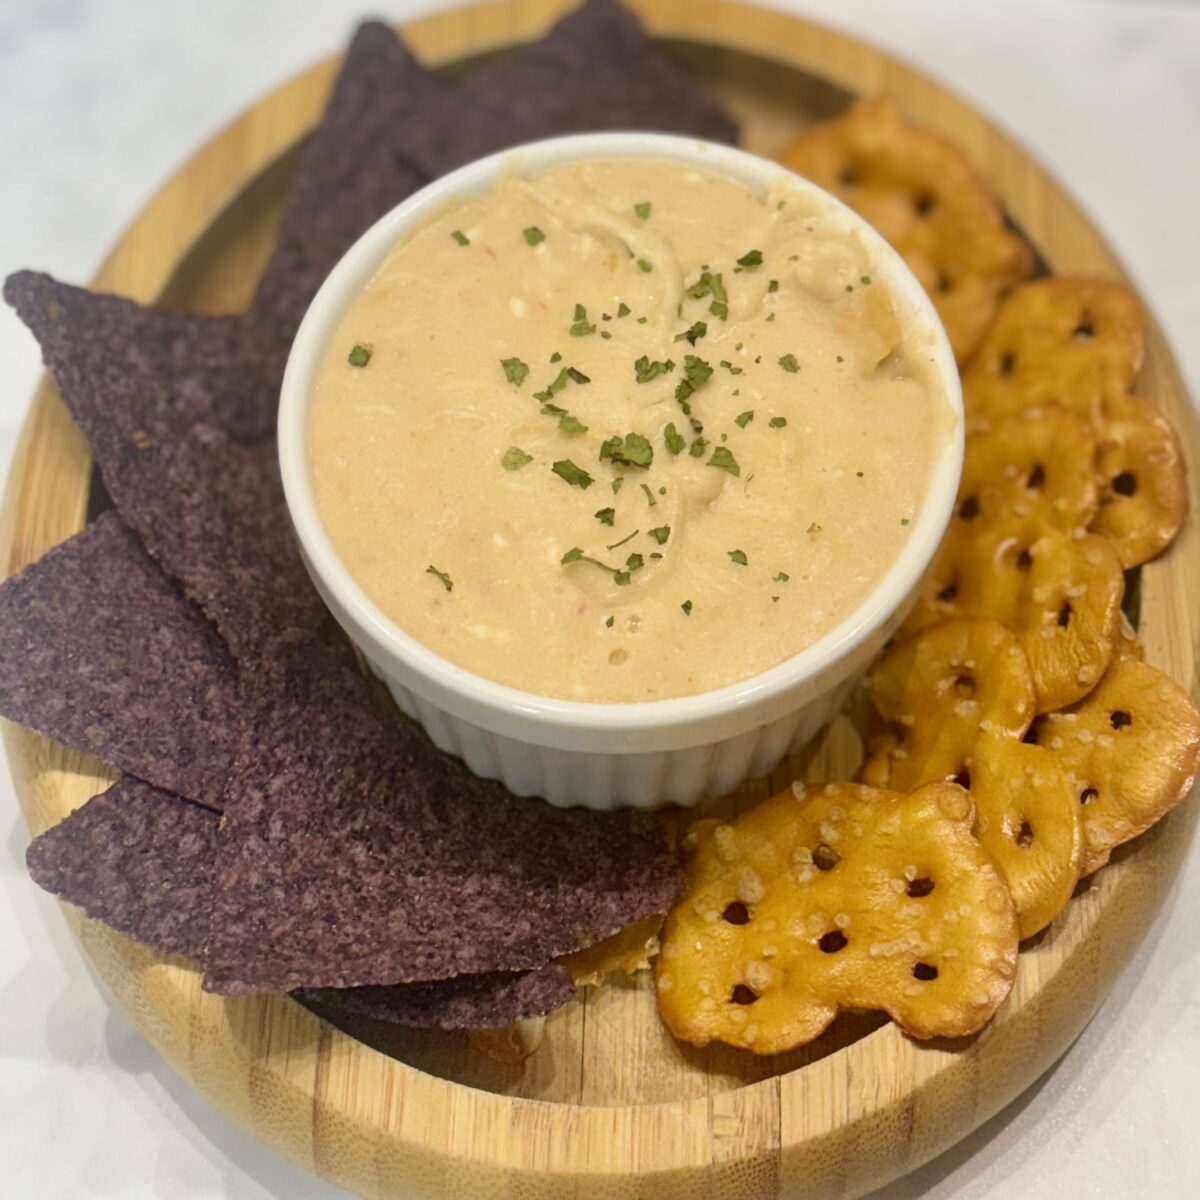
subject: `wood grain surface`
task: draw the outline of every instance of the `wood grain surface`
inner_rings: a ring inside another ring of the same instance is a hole
[[[814,1045],[776,1059],[759,1059],[720,1046],[699,1050],[673,1043],[657,1019],[647,975],[585,991],[548,1021],[546,1041],[522,1067],[502,1066],[482,1057],[459,1035],[387,1031],[366,1023],[336,1028],[283,997],[227,1000],[201,992],[199,971],[136,944],[64,907],[65,917],[111,991],[161,1055],[218,1106],[277,1151],[365,1198],[664,1200],[858,1197],[933,1157],[999,1110],[1051,1065],[1082,1030],[1151,920],[1191,839],[1194,804],[1172,815],[1082,886],[1068,908],[1022,955],[1015,990],[985,1033],[957,1044],[917,1044],[874,1016],[844,1017]],[[852,94],[888,91],[913,117],[956,140],[990,179],[1008,211],[1054,271],[1124,277],[1118,262],[1068,196],[1020,147],[939,86],[858,42],[785,15],[717,0],[636,0],[632,5],[690,73],[715,90],[743,123],[746,146],[768,154],[810,120],[837,112]],[[321,109],[337,62],[319,64],[271,93],[206,145],[154,197],[114,249],[93,284],[146,302],[160,298],[210,312],[243,306],[267,253],[298,143]],[[14,463],[0,525],[6,570],[19,569],[83,525],[90,475],[88,451],[47,380],[38,390]],[[1196,692],[1200,539],[1193,516],[1171,551],[1141,571],[1141,630],[1148,660]],[[404,30],[419,55],[431,65],[453,65],[536,36],[570,4],[554,0],[506,0],[429,17]],[[46,828],[104,786],[110,776],[102,765],[13,726],[4,727],[9,757],[30,833]],[[843,715],[808,752],[741,791],[739,802],[753,801],[797,776],[818,780],[854,770],[860,747],[853,720]],[[1169,412],[1195,460],[1197,424],[1167,347],[1153,329],[1140,389]]]

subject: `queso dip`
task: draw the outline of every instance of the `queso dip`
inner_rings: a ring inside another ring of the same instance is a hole
[[[849,616],[884,575],[906,540],[936,459],[952,433],[952,414],[932,365],[932,334],[900,311],[843,210],[784,183],[764,198],[727,179],[660,159],[611,159],[561,166],[535,179],[506,178],[487,195],[458,204],[398,243],[348,311],[326,350],[309,419],[309,452],[320,518],[345,568],[386,616],[425,646],[471,672],[528,692],[590,702],[648,701],[698,693],[751,677],[810,645]]]

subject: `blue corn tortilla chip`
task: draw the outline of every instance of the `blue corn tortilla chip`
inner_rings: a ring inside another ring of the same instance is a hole
[[[218,803],[234,750],[241,711],[232,660],[214,629],[146,554],[135,536],[110,512],[0,586],[0,714],[75,749],[93,754],[111,765],[211,806]]]
[[[159,949],[200,960],[207,940],[217,814],[125,775],[104,792],[96,796],[33,841],[27,850],[27,865],[37,884],[115,929]]]
[[[497,783],[474,777],[460,761],[438,752],[417,727],[380,704],[372,685],[305,639],[284,639],[271,659],[245,678],[249,730],[225,794],[205,987],[224,994],[436,980],[458,975],[533,969],[671,906],[682,886],[679,869],[656,820],[642,813],[562,810],[514,796]]]
[[[522,972],[495,972],[474,976],[466,975],[440,981],[392,986],[375,986],[346,989],[300,989],[292,994],[302,1002],[338,1014],[361,1016],[391,1024],[421,1028],[461,1029],[498,1028],[526,1018],[543,1015],[563,1005],[575,991],[569,970],[553,962],[537,970]]]
[[[152,947],[202,962],[210,929],[210,906],[218,815],[126,775],[31,843],[26,858],[32,877],[42,888],[83,909],[88,915]],[[407,1026],[450,1029],[498,1027],[523,1018],[547,1013],[569,999],[574,988],[568,971],[555,963],[533,972],[457,978],[430,984],[297,993],[297,998],[314,1006]]]
[[[122,519],[136,532],[149,552],[212,619],[236,656],[285,628],[319,629],[327,613],[300,559],[284,501],[273,441],[240,445],[221,428],[213,409],[218,389],[240,365],[214,367],[209,358],[217,353],[209,318],[155,312],[110,296],[97,295],[28,271],[7,280],[4,295],[37,337],[67,407],[87,439],[106,488]],[[246,366],[260,386],[262,377]]]
[[[682,134],[735,144],[738,129],[713,98],[690,82],[646,33],[636,16],[614,0],[590,0],[558,22],[545,37],[471,73],[461,86],[461,100],[466,102],[467,119],[445,140],[445,151],[426,164],[437,172],[508,145],[563,134],[603,130],[645,130]],[[492,131],[499,116],[505,127],[504,141],[497,144]]]

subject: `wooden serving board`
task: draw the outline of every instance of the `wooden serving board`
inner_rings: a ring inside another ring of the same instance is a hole
[[[993,1024],[977,1039],[919,1045],[876,1017],[843,1017],[817,1044],[780,1058],[760,1059],[719,1046],[699,1050],[673,1042],[657,1020],[648,975],[585,991],[548,1021],[546,1041],[522,1067],[504,1067],[482,1057],[459,1035],[383,1031],[368,1024],[336,1028],[283,997],[228,1000],[200,992],[200,973],[65,909],[66,918],[102,977],[151,1043],[213,1102],[279,1152],[365,1198],[653,1198],[661,1200],[858,1197],[933,1157],[999,1110],[1052,1065],[1084,1027],[1143,934],[1189,845],[1195,805],[1169,817],[1084,884],[1063,915],[1022,954],[1015,990]],[[910,114],[959,142],[992,181],[1009,213],[1053,270],[1124,277],[1116,259],[1072,202],[1023,150],[938,86],[863,44],[783,14],[711,0],[633,0],[649,27],[692,74],[717,91],[742,123],[747,147],[770,154],[807,121],[837,112],[853,93],[890,92]],[[298,143],[322,108],[337,63],[329,60],[278,88],[211,141],[163,187],[125,234],[93,282],[98,288],[215,312],[243,307],[269,248]],[[83,525],[91,473],[87,450],[48,380],[40,386],[14,462],[0,528],[6,569],[15,571]],[[1196,690],[1200,538],[1194,516],[1171,551],[1140,573],[1140,619],[1147,660]],[[568,6],[567,0],[501,0],[417,21],[404,32],[427,63],[450,66],[535,36]],[[32,834],[56,822],[108,782],[105,767],[11,725],[4,730],[18,793]],[[742,790],[740,801],[759,799],[797,775],[823,779],[853,771],[860,747],[852,723],[843,716],[811,752]],[[1168,411],[1196,461],[1197,424],[1166,346],[1153,328],[1141,389]]]

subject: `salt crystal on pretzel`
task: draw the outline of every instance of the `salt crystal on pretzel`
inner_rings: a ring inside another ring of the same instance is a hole
[[[964,397],[970,427],[1048,403],[1057,403],[1090,418],[1099,414],[1107,402],[1127,394],[1139,369],[1144,352],[1145,320],[1135,296],[1124,284],[1098,279],[1065,276],[1037,280],[1015,289],[1000,306],[995,319],[963,375]]]
[[[1115,847],[1141,834],[1186,797],[1200,765],[1200,712],[1186,692],[1158,670],[1132,658],[1120,657],[1112,663],[1098,687],[1084,700],[1068,710],[1040,717],[1032,732],[1037,742],[1057,756],[1069,773],[1082,810],[1085,846],[1082,874],[1087,875],[1105,864]]]
[[[1172,541],[1188,509],[1186,472],[1178,437],[1168,421],[1148,402],[1128,394],[1108,403],[1100,425],[1098,469],[1104,485],[1099,508],[1091,525],[1092,531],[1112,541],[1126,570],[1157,556]]]
[[[701,1046],[715,1039],[762,1054],[780,1053],[818,1037],[841,1009],[882,1009],[915,1038],[966,1036],[982,1029],[1008,994],[1015,975],[1018,932],[1011,896],[998,869],[970,832],[973,813],[969,795],[954,784],[934,784],[906,796],[846,782],[780,793],[731,823],[702,822],[690,831],[686,893],[667,919],[655,975],[659,1012],[674,1036]]]
[[[1119,558],[1108,540],[1077,530],[1071,535],[1053,531],[1033,540],[1000,529],[975,534],[960,527],[952,530],[922,585],[916,606],[904,625],[906,635],[951,616],[982,615],[998,620],[1018,636],[1032,669],[1039,712],[1053,711],[1081,699],[1097,684],[1113,655],[1124,580]]]
[[[864,216],[901,253],[937,307],[959,362],[965,361],[987,327],[1005,290],[1031,273],[1034,258],[1024,241],[1007,227],[989,187],[958,148],[929,131],[905,123],[894,103],[883,97],[859,101],[846,114],[806,130],[778,156],[784,164],[831,191]]]

